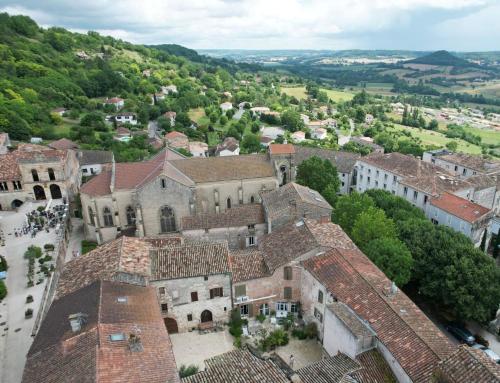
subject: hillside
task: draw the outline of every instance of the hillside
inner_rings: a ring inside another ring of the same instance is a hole
[[[421,64],[441,66],[464,67],[471,67],[476,66],[471,63],[452,54],[445,50],[441,50],[407,61],[405,61],[405,64]]]

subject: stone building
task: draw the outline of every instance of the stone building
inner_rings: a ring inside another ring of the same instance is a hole
[[[157,249],[151,251],[151,285],[157,289],[162,313],[167,329],[170,333],[190,331],[200,328],[210,328],[217,324],[227,323],[232,306],[231,279],[229,260],[229,252],[227,243],[185,243],[185,244]]]
[[[444,149],[425,152],[423,155],[423,161],[434,164],[454,174],[463,178],[467,178],[476,175],[496,175],[500,174],[500,161],[498,160],[485,158],[481,156],[462,153],[454,153]]]
[[[12,209],[17,207],[27,200],[38,200],[66,198],[71,200],[78,191],[79,183],[78,161],[73,150],[54,150],[42,146],[27,144],[21,144],[16,150],[0,155],[0,209]]]

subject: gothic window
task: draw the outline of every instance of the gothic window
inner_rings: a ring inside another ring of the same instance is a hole
[[[175,216],[172,208],[165,206],[160,209],[160,220],[161,232],[164,233],[172,232],[176,231]]]
[[[48,173],[50,181],[51,180],[55,180],[55,174],[53,169],[52,168],[48,168]]]
[[[226,202],[227,208],[228,209],[232,208],[231,207],[231,199],[229,196],[227,199],[227,204]]]
[[[90,225],[95,226],[95,221],[92,208],[89,205],[88,210],[88,217]]]
[[[126,213],[127,225],[131,226],[134,225],[135,225],[136,215],[135,217],[135,212],[132,206],[128,205],[126,209]]]
[[[31,171],[33,179],[34,182],[38,182],[39,180],[39,178],[37,170],[33,169]]]
[[[108,207],[105,207],[103,210],[103,214],[104,226],[108,227],[113,226],[113,217],[111,211]]]

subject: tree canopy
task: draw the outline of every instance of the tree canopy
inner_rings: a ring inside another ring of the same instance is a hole
[[[324,160],[316,156],[313,156],[304,161],[298,166],[296,178],[298,183],[317,191],[333,206],[336,196],[340,186],[340,182],[337,170],[329,160]]]

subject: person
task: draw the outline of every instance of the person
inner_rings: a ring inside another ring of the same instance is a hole
[[[289,360],[289,365],[292,370],[293,368],[294,362],[294,358],[293,354],[291,354]]]

